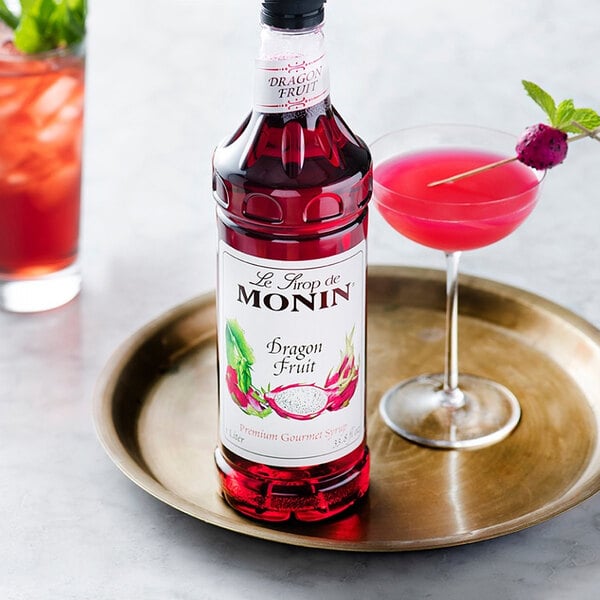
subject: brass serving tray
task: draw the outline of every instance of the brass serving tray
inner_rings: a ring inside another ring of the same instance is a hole
[[[368,271],[368,437],[372,454],[371,489],[365,501],[351,514],[320,524],[267,525],[239,516],[221,500],[213,460],[217,428],[214,295],[208,294],[176,307],[139,331],[118,350],[102,374],[95,396],[95,422],[99,437],[110,457],[130,479],[161,501],[208,523],[250,536],[300,546],[353,551],[400,551],[451,546],[483,540],[521,530],[555,516],[594,494],[600,487],[600,331],[567,310],[528,292],[494,282],[466,276],[461,276],[459,332],[460,365],[463,370],[489,376],[508,386],[521,400],[523,415],[518,427],[505,441],[484,449],[465,451],[434,450],[408,443],[387,428],[378,414],[378,402],[383,392],[400,378],[442,369],[444,336],[444,274],[433,270],[377,266]]]

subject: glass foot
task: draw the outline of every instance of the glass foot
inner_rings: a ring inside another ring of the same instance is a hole
[[[23,313],[38,312],[55,308],[64,305],[75,297],[79,293],[81,286],[81,274],[77,265],[73,265],[63,270],[37,278],[21,279],[12,279],[4,278],[0,274],[0,307],[6,311]]]
[[[437,448],[454,449],[484,447],[500,441],[509,435],[518,424],[521,414],[520,406],[514,395],[502,385],[479,376],[465,375],[459,376],[459,388],[451,398],[443,389],[444,374],[421,375],[400,383],[386,392],[381,400],[380,412],[387,425],[398,434],[418,444]]]

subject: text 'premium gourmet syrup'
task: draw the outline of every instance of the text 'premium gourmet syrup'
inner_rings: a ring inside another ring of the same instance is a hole
[[[324,519],[347,509],[366,493],[369,480],[369,459],[365,429],[365,313],[367,206],[371,193],[371,159],[366,145],[349,130],[331,104],[322,24],[324,0],[265,0],[262,7],[261,49],[256,64],[253,110],[233,136],[216,149],[213,161],[213,182],[219,232],[218,273],[219,444],[215,454],[224,498],[237,510],[254,518],[271,521]]]

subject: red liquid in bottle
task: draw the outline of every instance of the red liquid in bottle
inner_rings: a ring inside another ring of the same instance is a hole
[[[217,202],[219,235],[229,246],[254,257],[287,261],[300,261],[331,257],[353,248],[365,240],[367,231],[367,206],[371,193],[371,158],[365,144],[352,134],[327,99],[309,108],[292,113],[276,114],[252,113],[232,138],[216,150],[214,158],[214,192]],[[215,452],[224,498],[240,512],[261,520],[282,521],[293,518],[304,521],[321,520],[345,510],[365,494],[369,484],[369,454],[364,437],[361,444],[346,456],[327,463],[285,468],[256,463],[240,457],[221,444]]]

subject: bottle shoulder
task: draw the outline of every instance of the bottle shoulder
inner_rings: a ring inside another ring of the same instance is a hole
[[[358,221],[366,210],[372,191],[372,170],[369,150],[362,140],[354,135],[334,109],[328,105],[322,105],[320,109],[274,115],[252,112],[232,138],[217,148],[213,160],[213,193],[222,214],[240,227],[285,235],[314,235],[342,229]]]
[[[213,169],[222,179],[281,189],[303,188],[330,185],[334,182],[365,175],[371,170],[371,157],[366,144],[353,133],[333,106],[326,101],[307,109],[291,113],[273,114],[251,112],[232,136],[214,150]]]

